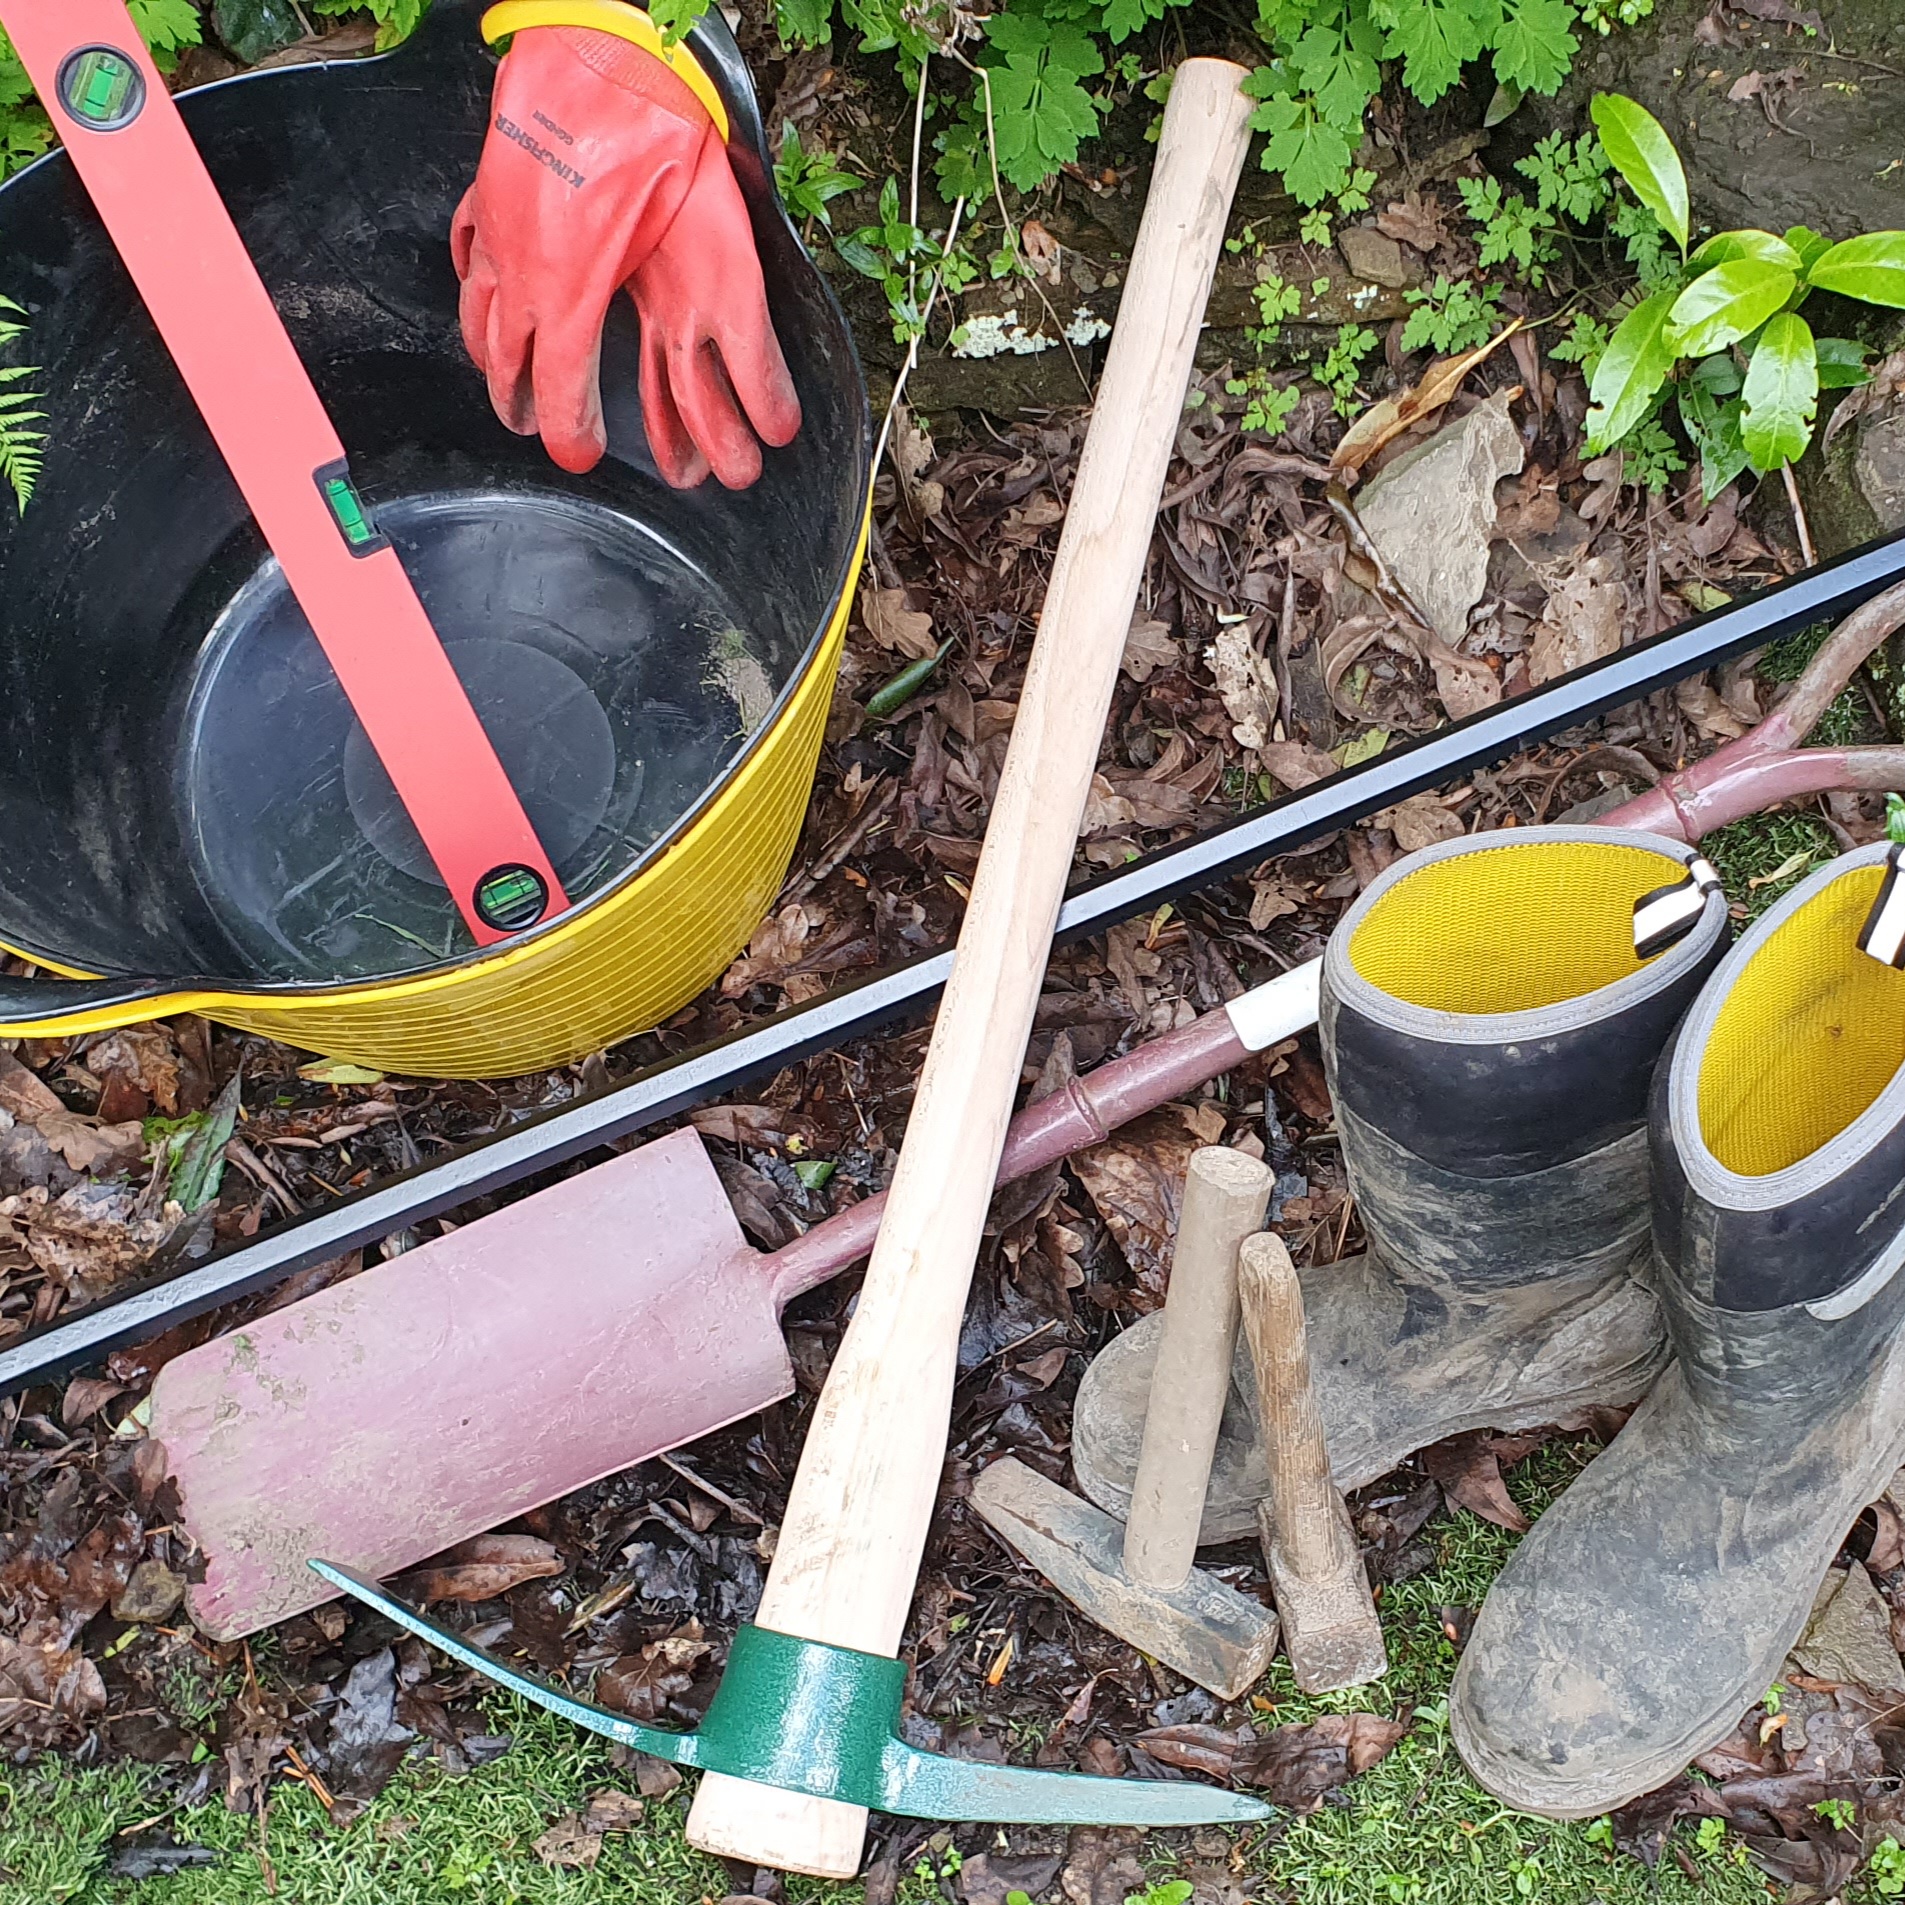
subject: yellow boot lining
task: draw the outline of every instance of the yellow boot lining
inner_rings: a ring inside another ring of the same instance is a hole
[[[1885,876],[1882,865],[1850,871],[1825,887],[1764,943],[1739,974],[1713,1022],[1697,1075],[1700,1136],[1717,1163],[1740,1176],[1763,1176],[1790,1168],[1828,1143],[1868,1109],[1905,1063],[1905,976],[1858,950],[1857,937]]]
[[[1634,907],[1640,898],[1685,876],[1682,861],[1645,848],[1611,842],[1539,841],[1457,855],[1425,865],[1386,892],[1355,931],[1347,951],[1358,976],[1392,997],[1422,1009],[1481,1015],[1523,1012],[1563,1003],[1629,977],[1642,968],[1634,949]]]

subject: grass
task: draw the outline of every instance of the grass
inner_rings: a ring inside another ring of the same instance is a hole
[[[593,1870],[549,1870],[532,1849],[541,1832],[605,1785],[629,1790],[603,1745],[544,1714],[499,1697],[491,1723],[516,1741],[510,1753],[462,1778],[446,1778],[425,1761],[406,1768],[357,1822],[338,1830],[302,1785],[277,1786],[265,1826],[214,1801],[172,1812],[154,1775],[140,1768],[84,1769],[53,1757],[0,1769],[0,1905],[257,1905],[272,1895],[284,1905],[700,1905],[730,1892],[726,1871],[685,1844],[685,1791],[651,1806],[637,1832],[610,1836]],[[1669,1853],[1655,1874],[1612,1852],[1601,1824],[1562,1825],[1506,1811],[1472,1785],[1448,1742],[1445,1695],[1456,1658],[1440,1624],[1443,1605],[1478,1606],[1514,1538],[1461,1512],[1430,1525],[1435,1566],[1382,1597],[1392,1672],[1377,1685],[1314,1701],[1297,1693],[1282,1662],[1259,1692],[1265,1726],[1356,1708],[1414,1714],[1414,1730],[1382,1765],[1307,1819],[1284,1816],[1246,1836],[1242,1852],[1263,1897],[1298,1897],[1310,1905],[1730,1905],[1763,1905],[1768,1887],[1730,1838],[1702,1848],[1685,1827],[1680,1838],[1700,1877],[1692,1882]],[[107,1874],[113,1843],[155,1819],[181,1842],[216,1850],[220,1862],[138,1882]],[[1531,1514],[1546,1506],[1592,1454],[1592,1444],[1558,1443],[1540,1451],[1511,1476],[1512,1491]],[[859,1905],[861,1888],[790,1880],[788,1896],[807,1905]],[[900,1905],[925,1905],[957,1894],[915,1871],[901,1880]],[[1153,1877],[1169,1880],[1178,1855],[1160,1842]],[[974,1849],[990,1835],[982,1828],[959,1836]]]
[[[1700,846],[1719,874],[1729,899],[1748,918],[1756,917],[1812,871],[1839,853],[1838,845],[1829,829],[1815,817],[1803,813],[1777,812],[1742,819],[1705,837]]]

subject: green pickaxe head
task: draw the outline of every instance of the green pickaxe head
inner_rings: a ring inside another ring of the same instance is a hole
[[[899,1660],[801,1639],[749,1624],[738,1629],[720,1685],[698,1731],[686,1734],[651,1728],[523,1676],[348,1569],[315,1559],[309,1564],[326,1581],[522,1697],[612,1740],[667,1761],[898,1815],[952,1821],[1177,1827],[1252,1822],[1270,1814],[1263,1802],[1193,1782],[1114,1779],[954,1759],[913,1748],[896,1735],[906,1668]]]

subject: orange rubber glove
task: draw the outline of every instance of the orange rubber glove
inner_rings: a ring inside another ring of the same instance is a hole
[[[773,329],[744,202],[723,151],[703,161],[687,206],[628,284],[641,321],[640,391],[650,447],[664,480],[678,488],[694,487],[711,471],[729,489],[745,489],[759,478],[763,464],[758,439],[778,448],[792,441],[802,422],[798,399]]]
[[[770,442],[785,444],[799,428],[799,407],[767,310],[751,228],[719,133],[693,92],[650,53],[612,34],[566,27],[541,27],[517,33],[497,75],[491,126],[475,182],[459,208],[451,234],[466,348],[488,381],[495,412],[512,431],[541,435],[553,461],[578,474],[593,468],[607,449],[598,378],[602,330],[612,297],[647,267],[671,232],[678,232],[668,254],[692,276],[691,309],[714,284],[722,300],[749,314],[759,331],[733,354],[762,371],[743,399]],[[748,429],[730,397],[725,418],[711,396],[692,397],[659,415],[648,407],[644,376],[645,414],[658,465],[669,482],[691,487],[713,468],[738,488],[760,474],[758,444],[741,455],[735,435]],[[651,328],[678,336],[682,327],[674,270],[644,274],[644,358]],[[684,419],[692,443],[709,436],[701,457],[680,450]],[[717,384],[719,374],[703,368],[703,388]]]

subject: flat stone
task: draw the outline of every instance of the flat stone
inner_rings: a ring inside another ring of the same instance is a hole
[[[1517,474],[1524,464],[1524,445],[1508,411],[1505,391],[1483,403],[1383,469],[1359,495],[1357,505],[1361,520],[1391,570],[1447,644],[1455,645],[1466,635],[1468,615],[1486,589],[1490,538],[1496,515],[1495,486],[1505,476]]]
[[[167,1619],[177,1610],[184,1595],[186,1583],[182,1577],[154,1558],[140,1562],[133,1570],[124,1588],[112,1603],[111,1612],[114,1618],[124,1622],[160,1623]]]
[[[1829,1572],[1817,1598],[1806,1630],[1791,1656],[1801,1670],[1816,1679],[1860,1685],[1881,1693],[1905,1691],[1905,1665],[1890,1640],[1890,1608],[1862,1566],[1855,1564],[1845,1571]]]
[[[1352,273],[1362,280],[1393,290],[1401,290],[1416,281],[1417,273],[1413,271],[1404,249],[1398,242],[1372,227],[1359,225],[1345,228],[1337,235],[1337,246]]]
[[[1883,533],[1892,534],[1905,527],[1905,408],[1896,399],[1888,411],[1860,422],[1852,471],[1861,495],[1873,512]]]

